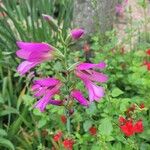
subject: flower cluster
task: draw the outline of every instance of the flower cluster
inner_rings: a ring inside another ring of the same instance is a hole
[[[63,135],[62,131],[58,131],[53,137],[53,140],[56,142],[61,142],[61,143],[64,147],[64,148],[68,150],[72,150],[73,148],[74,143],[75,143],[73,139],[71,139],[67,138],[62,141],[63,137]]]
[[[145,108],[144,103],[142,103],[138,106],[136,105],[134,104],[133,104],[127,109],[126,114],[126,118],[125,118],[121,116],[119,118],[119,125],[122,132],[128,137],[134,135],[136,133],[142,133],[144,131],[143,122],[141,119],[136,120],[132,118],[133,113],[135,115],[134,113],[137,108],[138,107],[141,109]]]
[[[104,90],[101,86],[97,86],[94,82],[98,82],[102,83],[107,81],[108,77],[104,74],[96,71],[94,70],[95,68],[100,69],[104,69],[106,66],[107,65],[103,62],[101,62],[97,64],[87,63],[80,63],[80,64],[76,66],[75,73],[78,78],[82,80],[83,83],[88,91],[89,95],[89,101],[85,99],[81,91],[76,89],[71,92],[71,96],[77,100],[81,105],[85,106],[89,106],[89,104],[95,100],[98,101],[104,96]]]
[[[143,131],[143,124],[142,120],[139,120],[136,122],[134,124],[132,119],[128,120],[122,117],[120,117],[119,120],[120,124],[120,128],[121,130],[125,135],[129,137],[130,136],[134,135],[136,133],[142,133]]]
[[[94,70],[97,69],[103,69],[107,66],[106,65],[103,61],[97,64],[89,63],[84,63],[82,62],[75,65],[74,69],[75,70],[70,73],[74,72],[74,74],[77,78],[81,79],[87,90],[89,94],[89,100],[85,99],[81,91],[77,89],[72,89],[68,92],[67,90],[69,99],[73,99],[73,98],[78,101],[81,105],[88,107],[91,102],[95,101],[99,101],[104,95],[104,90],[101,86],[97,86],[95,82],[97,82],[102,83],[107,81],[107,76],[104,74]],[[41,43],[17,42],[19,49],[16,53],[16,55],[20,58],[25,60],[18,66],[17,70],[20,75],[23,75],[29,72],[31,69],[44,62],[53,60],[55,58],[60,58],[60,57],[65,60],[64,55],[55,47],[47,43]],[[34,81],[32,86],[31,89],[37,99],[39,99],[37,103],[35,104],[35,108],[37,108],[42,112],[43,112],[48,104],[50,104],[60,106],[65,105],[66,99],[62,100],[62,97],[60,101],[60,99],[55,99],[55,95],[60,93],[60,90],[63,85],[65,86],[66,85],[59,80],[54,77],[44,77]],[[67,39],[74,41],[76,41],[83,36],[85,32],[83,29],[77,28],[72,30],[71,30],[69,35],[68,35]],[[47,15],[43,15],[43,17],[50,25],[55,31],[59,31],[60,30],[52,17]]]

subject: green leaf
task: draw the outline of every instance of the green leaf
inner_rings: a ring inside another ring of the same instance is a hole
[[[91,103],[93,104],[90,104],[89,108],[86,109],[87,114],[92,115],[96,112],[96,107],[95,103]]]
[[[47,121],[45,118],[42,118],[38,123],[38,128],[41,128],[46,125]]]
[[[99,129],[99,133],[103,135],[110,135],[113,129],[111,121],[109,118],[104,118],[106,119],[102,119],[101,123],[98,129]]]
[[[0,146],[6,147],[10,149],[11,150],[15,150],[14,145],[10,142],[12,141],[6,140],[8,139],[2,138],[0,136]]]
[[[24,101],[26,106],[31,106],[33,104],[34,100],[34,98],[32,96],[28,95],[23,95],[22,98]]]
[[[0,136],[7,136],[7,132],[5,130],[0,128]]]
[[[87,132],[92,125],[92,121],[88,120],[89,121],[85,121],[83,124],[84,131]]]
[[[1,111],[0,113],[0,117],[3,116],[8,115],[13,113],[14,114],[19,114],[18,110],[14,109],[16,108],[11,107],[7,107],[6,110]]]
[[[118,88],[114,88],[111,93],[112,97],[117,97],[123,94],[124,92]]]

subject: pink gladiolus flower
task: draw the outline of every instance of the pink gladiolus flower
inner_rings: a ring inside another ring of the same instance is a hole
[[[71,35],[72,39],[76,40],[79,39],[83,34],[84,36],[85,31],[83,29],[77,28],[72,30],[71,31]]]
[[[84,98],[83,94],[78,90],[74,90],[71,92],[71,96],[77,100],[81,105],[85,106],[89,106],[89,105],[88,101]]]
[[[58,105],[58,106],[63,104],[63,101],[61,100],[53,100],[52,98],[55,94],[59,93],[59,90],[62,84],[60,81],[54,78],[46,78],[42,79],[36,80],[35,79],[34,84],[31,89],[32,89],[33,93],[34,91],[34,96],[36,97],[38,97],[42,98],[35,104],[35,107],[39,109],[42,113],[44,111],[46,106],[49,104]]]
[[[94,84],[93,82],[98,82],[102,83],[107,81],[108,79],[108,78],[105,74],[98,72],[92,69],[95,69],[93,68],[102,69],[106,67],[106,64],[103,62],[101,62],[97,64],[87,63],[80,63],[80,64],[76,66],[75,72],[76,76],[80,78],[83,82],[89,93],[89,98],[90,102],[93,102],[95,100],[97,101],[101,99],[104,95],[104,89],[101,87]]]
[[[94,83],[88,80],[84,80],[86,81],[83,81],[85,85],[85,86],[87,89],[89,93],[89,98],[90,102],[93,102],[94,100],[99,101],[104,95],[104,89],[100,86],[95,85]]]
[[[25,59],[25,61],[24,61],[18,66],[17,71],[18,71],[20,75],[24,75],[26,73],[32,68],[41,63],[45,61],[50,60],[53,58],[53,52],[55,48],[50,45],[46,43],[35,43],[21,42],[17,42],[17,44],[20,49],[20,50],[17,51],[16,54],[19,58]]]

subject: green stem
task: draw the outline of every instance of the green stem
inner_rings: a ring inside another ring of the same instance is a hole
[[[65,107],[65,110],[67,118],[67,129],[69,136],[71,133],[71,129],[70,116],[69,111],[67,107]],[[63,60],[64,64],[64,68],[67,72],[68,68],[68,62],[67,64],[68,56],[67,58],[68,54],[68,45],[67,47],[64,43],[65,50],[64,48],[64,62]],[[66,81],[65,86],[66,84],[66,95],[68,95],[71,93],[68,94],[69,90],[69,85],[68,84],[70,77],[69,79],[69,74],[70,73],[66,72]],[[71,97],[67,96],[67,104],[65,105],[68,105],[70,100],[70,98]]]
[[[69,136],[71,132],[71,125],[70,120],[70,116],[68,114],[67,119],[67,129]]]

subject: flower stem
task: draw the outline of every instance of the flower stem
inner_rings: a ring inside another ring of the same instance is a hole
[[[71,127],[70,120],[70,116],[68,114],[67,119],[67,129],[69,135],[71,132]]]

